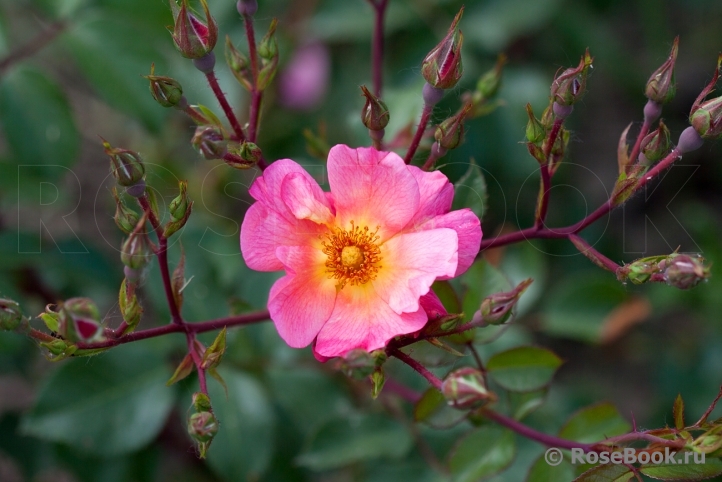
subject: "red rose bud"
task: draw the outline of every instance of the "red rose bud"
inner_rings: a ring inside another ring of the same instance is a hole
[[[530,278],[523,281],[512,290],[508,292],[495,293],[487,297],[482,301],[480,309],[480,315],[486,324],[501,324],[508,320],[511,314],[512,309],[516,304],[523,293],[534,280]]]
[[[265,90],[273,79],[277,71],[279,59],[278,47],[275,35],[277,24],[277,19],[273,18],[268,31],[258,46],[258,52],[261,62],[261,67],[258,74],[258,81],[256,87],[259,91]]]
[[[507,61],[507,57],[503,54],[499,54],[497,61],[494,67],[481,76],[476,85],[476,91],[480,94],[483,99],[489,99],[495,96],[500,88],[503,68]]]
[[[464,129],[464,120],[472,107],[471,103],[465,105],[459,113],[447,119],[437,126],[434,137],[439,145],[445,149],[453,149],[457,147],[463,139]]]
[[[448,89],[452,88],[457,84],[463,73],[463,67],[461,55],[461,50],[463,42],[463,35],[461,31],[457,29],[457,25],[463,14],[464,9],[463,6],[454,19],[446,35],[437,46],[428,53],[422,63],[421,71],[424,78],[431,86],[441,89]]]
[[[226,62],[237,81],[248,91],[252,91],[252,72],[251,72],[249,59],[243,54],[235,48],[229,36],[226,36],[225,53]]]
[[[127,205],[118,195],[115,187],[112,188],[112,193],[116,203],[116,212],[114,218],[116,224],[121,230],[127,234],[133,231],[139,220],[138,214],[130,208]]]
[[[666,125],[661,120],[658,129],[648,134],[642,141],[642,153],[646,159],[651,163],[659,160],[663,158],[671,151],[672,145],[670,137],[670,132]]]
[[[119,185],[126,187],[134,186],[142,181],[145,171],[142,159],[138,153],[125,149],[111,147],[107,141],[103,140],[103,144],[105,152],[110,158],[111,164],[111,172]]]
[[[18,328],[23,321],[24,318],[22,312],[18,303],[10,299],[0,298],[0,331],[12,331]]]
[[[466,367],[451,372],[443,381],[441,390],[448,403],[454,407],[460,409],[477,408],[495,400],[497,396],[488,390],[482,373],[477,369]]]
[[[124,265],[132,269],[139,270],[147,266],[151,259],[153,252],[152,244],[146,233],[144,224],[147,216],[143,216],[134,230],[124,242],[121,248],[121,260]]]
[[[671,256],[669,260],[665,261],[663,274],[668,285],[684,290],[692,288],[710,277],[710,266],[705,264],[705,260],[699,256],[692,256],[680,254]]]
[[[390,114],[388,108],[384,102],[369,91],[363,84],[361,89],[366,99],[361,116],[363,124],[371,131],[379,131],[384,129],[388,124],[390,118]]]
[[[200,19],[198,15],[191,10],[188,4],[188,0],[180,0],[180,7],[177,0],[169,0],[174,20],[174,25],[171,31],[175,46],[184,57],[192,59],[199,59],[211,53],[217,41],[218,29],[217,25],[210,13],[206,0],[200,0],[203,10],[204,21]]]
[[[634,284],[643,284],[649,281],[653,275],[662,272],[661,263],[663,267],[668,257],[666,254],[661,256],[654,256],[642,258],[626,265],[617,271],[617,276],[620,281],[628,280]]]
[[[241,144],[229,144],[229,152],[222,159],[231,167],[238,169],[248,169],[256,165],[262,157],[262,151],[256,144],[249,142],[244,142]]]
[[[676,90],[674,70],[675,64],[677,58],[678,50],[679,37],[676,37],[673,44],[669,58],[656,70],[652,74],[647,82],[645,92],[645,96],[658,104],[662,104],[668,102],[674,97]]]
[[[88,298],[72,298],[67,300],[60,305],[59,315],[59,334],[66,340],[73,342],[79,341],[84,342],[88,342],[98,338],[102,333],[102,327],[99,322],[100,318],[98,309],[94,302]]]
[[[172,107],[179,104],[183,95],[182,87],[179,82],[169,77],[154,75],[154,64],[152,63],[150,75],[144,76],[150,83],[149,88],[154,99],[163,107]]]
[[[592,64],[593,58],[590,56],[588,48],[582,57],[578,66],[574,68],[570,68],[565,70],[554,79],[551,88],[551,100],[561,106],[568,106],[572,105],[585,93],[588,71]]]
[[[212,126],[198,126],[191,140],[192,146],[200,153],[202,157],[208,160],[220,159],[227,151],[227,141],[219,128]]]

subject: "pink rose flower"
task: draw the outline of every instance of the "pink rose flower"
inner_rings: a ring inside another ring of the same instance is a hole
[[[353,349],[375,350],[384,347],[391,338],[420,330],[429,319],[424,306],[444,310],[430,288],[434,280],[452,278],[464,272],[472,264],[479,249],[482,234],[479,220],[469,208],[450,212],[454,188],[442,172],[425,172],[414,166],[408,166],[398,155],[369,148],[352,149],[338,144],[329,153],[327,169],[331,193],[325,193],[311,176],[297,163],[289,159],[279,160],[270,165],[248,191],[257,201],[247,211],[241,230],[241,250],[248,267],[261,271],[285,270],[286,274],[272,286],[267,307],[280,335],[291,347],[304,347],[315,341],[315,352],[323,357],[343,356]]]

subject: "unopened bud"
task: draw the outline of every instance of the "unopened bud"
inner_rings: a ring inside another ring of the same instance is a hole
[[[18,303],[10,299],[0,298],[0,331],[12,331],[19,327],[23,320],[23,315]]]
[[[144,268],[150,262],[153,252],[152,244],[145,230],[144,224],[147,217],[144,216],[133,231],[123,243],[121,249],[121,260],[125,266],[137,270]]]
[[[672,146],[670,136],[670,132],[666,125],[661,120],[658,129],[648,134],[642,141],[642,152],[645,158],[650,162],[655,162],[665,157],[671,150]]]
[[[710,266],[706,264],[702,257],[681,254],[672,256],[665,263],[663,274],[668,285],[684,290],[692,288],[710,277]]]
[[[717,58],[717,65],[715,71],[711,80],[700,93],[694,102],[690,114],[690,122],[701,138],[706,139],[719,137],[722,132],[722,97],[710,99],[705,101],[706,96],[713,91],[720,74],[720,68],[722,64],[722,53]]]
[[[126,271],[126,277],[121,284],[119,295],[119,308],[122,316],[128,327],[124,334],[125,334],[133,330],[139,324],[143,310],[137,298],[135,291],[135,281],[129,277]]]
[[[502,73],[504,65],[507,63],[507,57],[503,54],[499,54],[497,61],[494,67],[481,76],[476,85],[476,89],[481,95],[482,99],[490,99],[496,95],[501,85]]]
[[[175,46],[184,57],[192,59],[202,58],[212,51],[217,41],[218,29],[217,25],[210,13],[206,0],[200,0],[203,11],[204,21],[189,7],[188,0],[180,0],[180,7],[177,0],[169,0],[175,25],[171,31]]]
[[[487,297],[482,300],[480,311],[481,316],[486,324],[501,324],[508,320],[511,315],[512,308],[516,305],[520,297],[532,282],[531,278],[521,282],[512,290],[508,292],[495,293]]]
[[[588,49],[582,57],[577,67],[566,69],[554,79],[551,88],[551,95],[552,101],[562,106],[569,106],[573,104],[585,93],[588,71],[592,64],[593,59],[590,55]]]
[[[660,272],[659,263],[659,257],[647,257],[635,261],[626,265],[623,269],[624,274],[626,275],[626,279],[635,284],[643,284],[649,281],[653,275]]]
[[[113,148],[107,141],[103,140],[103,144],[105,152],[109,157],[111,162],[111,172],[119,185],[126,187],[130,187],[140,183],[145,175],[145,169],[142,159],[138,153],[126,149],[118,148]]]
[[[542,124],[534,115],[531,104],[527,103],[526,108],[528,119],[526,130],[526,138],[528,142],[540,147],[546,136],[546,130]]]
[[[193,439],[200,443],[208,443],[214,438],[218,431],[218,422],[213,413],[207,411],[203,411],[192,414],[189,418],[188,423],[188,433]]]
[[[422,63],[421,72],[425,80],[432,86],[441,89],[448,89],[452,88],[457,84],[463,73],[463,67],[461,55],[461,50],[463,42],[463,34],[457,27],[464,10],[463,6],[454,19],[446,35],[437,46],[428,53]]]
[[[361,89],[366,100],[363,108],[361,117],[364,125],[371,131],[379,131],[384,129],[388,124],[390,117],[388,108],[384,102],[369,91],[365,86],[361,86]]]
[[[191,140],[192,145],[205,159],[210,160],[219,159],[223,157],[227,150],[227,142],[219,128],[212,126],[198,126],[195,131],[194,135]]]
[[[182,219],[184,217],[188,207],[187,189],[188,181],[179,181],[179,195],[173,199],[169,205],[169,211],[171,218],[175,221]]]
[[[252,74],[249,60],[246,56],[236,49],[229,36],[226,36],[225,49],[225,54],[226,62],[237,81],[248,91],[252,91]]]
[[[477,369],[466,367],[451,372],[443,381],[441,390],[450,405],[456,408],[465,410],[471,408],[477,408],[497,399],[496,396],[488,390],[482,373]]]
[[[244,142],[241,144],[229,144],[229,152],[222,159],[231,167],[238,169],[248,169],[256,165],[262,157],[262,151],[257,145],[251,142]]]
[[[261,61],[261,65],[258,74],[258,81],[256,87],[259,91],[265,90],[273,79],[276,73],[278,67],[279,57],[277,41],[275,35],[277,24],[277,19],[273,18],[268,31],[261,41],[258,46],[258,54]]]
[[[437,126],[434,136],[438,144],[447,150],[456,148],[462,142],[464,131],[464,120],[472,107],[472,104],[466,104],[459,113],[447,119]]]
[[[133,231],[139,220],[138,214],[130,208],[127,205],[118,195],[115,187],[112,188],[112,193],[116,203],[116,212],[114,218],[116,224],[121,230],[127,234]]]
[[[669,101],[674,97],[676,90],[674,71],[675,64],[678,52],[679,37],[676,37],[673,44],[669,58],[656,70],[653,72],[646,85],[645,94],[647,98],[659,104],[665,103]]]
[[[144,76],[149,82],[150,91],[154,99],[163,107],[172,107],[178,105],[183,95],[183,92],[181,84],[173,78],[162,76],[158,76],[154,75],[154,64],[152,64],[150,75]]]
[[[86,342],[98,339],[102,333],[102,327],[100,323],[100,317],[98,308],[92,300],[88,298],[71,298],[59,304],[56,311],[52,309],[52,305],[48,305],[45,312],[40,316],[51,331],[57,332],[63,339],[71,342],[75,342],[79,341]]]

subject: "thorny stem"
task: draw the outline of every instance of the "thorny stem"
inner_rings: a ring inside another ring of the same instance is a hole
[[[593,212],[586,217],[574,224],[566,227],[556,228],[543,227],[540,229],[533,227],[528,228],[482,241],[480,247],[480,251],[496,247],[533,239],[560,239],[569,238],[570,235],[577,234],[590,225],[611,211],[615,206],[611,200],[607,200]],[[676,147],[662,160],[655,165],[644,177],[640,179],[635,189],[636,192],[647,183],[673,164],[681,155]]]
[[[262,92],[258,90],[258,75],[259,71],[258,64],[258,59],[253,22],[253,16],[246,14],[243,15],[247,41],[249,49],[249,55],[251,66],[252,81],[251,100],[249,114],[249,123],[248,130],[249,136],[249,141],[256,142],[262,96]]]
[[[419,145],[428,123],[434,106],[424,104],[420,122],[404,159],[406,164],[410,164]]]
[[[212,71],[205,74],[207,81],[224,112],[235,134],[241,142],[245,140],[245,136],[240,124],[227,100],[226,96],[221,89],[214,71]]]
[[[184,323],[175,299],[172,289],[167,254],[167,239],[163,234],[163,230],[161,225],[155,214],[152,210],[146,194],[138,198],[139,203],[148,216],[158,238],[158,246],[156,253],[160,269],[167,302],[171,315],[172,323],[181,325]]]
[[[67,23],[63,21],[58,21],[48,25],[46,28],[27,43],[19,47],[8,54],[0,60],[0,76],[13,65],[18,62],[33,55],[53,41],[56,37],[66,29]]]
[[[441,390],[442,385],[442,381],[428,370],[420,363],[396,348],[387,347],[387,355],[396,357],[416,371],[425,378],[435,389]]]
[[[602,254],[582,238],[575,234],[570,234],[569,238],[579,250],[583,254],[594,261],[593,262],[602,268],[615,273],[621,266]],[[581,250],[579,246],[581,246]]]
[[[377,97],[381,97],[383,72],[384,34],[384,18],[388,0],[368,0],[375,11],[375,19],[373,40],[372,53],[372,72],[374,89],[374,93]]]

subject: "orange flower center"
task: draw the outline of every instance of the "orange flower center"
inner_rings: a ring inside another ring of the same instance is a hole
[[[381,266],[377,263],[381,260],[377,234],[379,227],[374,232],[370,232],[367,226],[362,227],[356,226],[351,220],[351,230],[345,230],[335,227],[332,232],[326,234],[326,240],[322,242],[323,252],[328,258],[325,264],[329,278],[339,280],[337,287],[341,290],[346,284],[355,285],[361,285],[376,278],[376,274]]]

